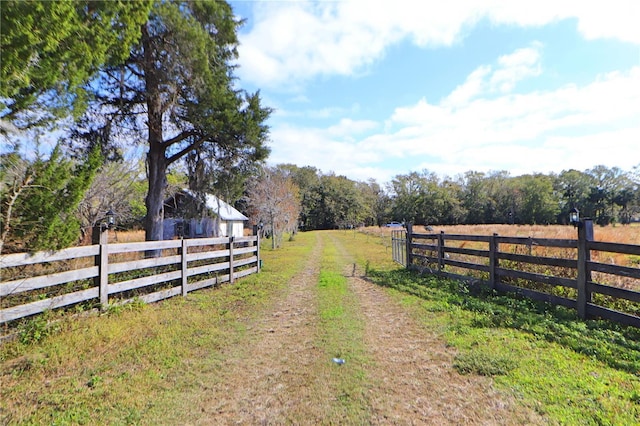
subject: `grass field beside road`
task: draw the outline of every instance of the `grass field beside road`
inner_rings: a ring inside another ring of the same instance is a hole
[[[202,403],[224,387],[234,387],[233,378],[223,374],[231,355],[259,357],[264,355],[249,352],[256,338],[287,339],[287,345],[297,345],[294,328],[286,338],[271,330],[257,330],[265,319],[281,318],[286,313],[273,311],[274,304],[288,294],[292,280],[303,273],[319,240],[325,245],[318,256],[319,270],[312,296],[316,302],[305,314],[304,323],[311,330],[307,360],[296,378],[318,388],[310,394],[330,398],[311,405],[300,404],[290,413],[284,400],[279,414],[284,421],[303,423],[305,419],[324,419],[324,425],[338,418],[343,425],[373,422],[376,383],[369,370],[376,365],[362,338],[363,316],[349,282],[350,275],[363,276],[378,286],[419,325],[422,331],[449,348],[454,355],[447,374],[488,381],[502,394],[511,396],[525,410],[534,410],[549,424],[640,424],[640,331],[601,321],[580,322],[572,311],[490,293],[471,293],[461,284],[406,272],[391,261],[391,249],[383,237],[352,231],[301,232],[277,250],[262,250],[264,265],[262,273],[241,279],[235,284],[196,292],[152,305],[133,304],[98,315],[74,317],[57,323],[54,330],[35,343],[9,342],[0,347],[0,424],[178,424],[203,422]],[[332,364],[331,357],[346,357],[346,369]],[[505,417],[501,424],[525,424],[520,417]],[[406,422],[429,423],[414,413]],[[261,365],[278,364],[279,359],[263,359]],[[450,391],[444,386],[438,393]]]

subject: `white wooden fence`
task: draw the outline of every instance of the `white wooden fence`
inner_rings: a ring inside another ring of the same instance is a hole
[[[0,256],[0,325],[46,311],[84,303],[105,309],[111,303],[127,303],[137,299],[149,303],[208,287],[227,282],[233,283],[235,279],[258,272],[260,268],[259,236],[233,237],[108,244],[104,243],[66,249],[54,252],[20,253]],[[147,258],[144,254],[154,250],[160,256]]]

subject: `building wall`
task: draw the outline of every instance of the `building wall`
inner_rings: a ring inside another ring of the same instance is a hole
[[[189,238],[205,238],[218,236],[215,233],[216,229],[212,218],[207,217],[198,219],[165,218],[163,226],[163,240],[169,240],[180,237]]]
[[[235,237],[242,237],[244,234],[244,221],[234,221],[230,222],[224,221],[219,222],[212,218],[207,217],[200,219],[165,218],[163,228],[163,240],[169,240],[182,237],[190,238],[228,237],[230,233]],[[182,235],[178,232],[182,230]]]
[[[244,221],[233,221],[229,222],[225,221],[221,221],[218,228],[219,236],[230,236],[230,234],[236,237],[242,237],[244,234]]]

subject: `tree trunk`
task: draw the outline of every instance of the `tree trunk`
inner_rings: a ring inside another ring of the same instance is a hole
[[[142,29],[142,44],[144,51],[145,85],[147,109],[148,142],[149,146],[147,157],[148,179],[149,184],[147,196],[145,202],[147,210],[145,221],[146,241],[158,241],[163,239],[163,227],[164,211],[163,207],[164,193],[167,183],[166,179],[167,161],[165,153],[166,149],[163,138],[163,113],[160,84],[153,54],[154,50],[153,41],[149,35],[146,25]],[[159,250],[158,253],[148,253],[148,255],[159,256]]]
[[[144,59],[145,91],[147,95],[147,125],[149,132],[149,151],[147,155],[147,172],[149,176],[149,188],[145,202],[147,209],[147,216],[145,220],[145,240],[150,241],[159,241],[163,239],[164,205],[164,192],[167,185],[167,168],[166,147],[164,143],[162,128],[162,117],[163,113],[160,81],[154,55],[155,50],[154,41],[150,35],[146,24],[142,26],[142,46],[144,50]],[[160,250],[152,250],[146,253],[147,257],[155,257],[160,256]]]
[[[145,220],[146,241],[158,241],[163,239],[163,228],[164,210],[163,206],[164,198],[164,192],[167,185],[166,178],[166,161],[164,151],[161,147],[156,146],[156,150],[151,146],[147,156],[148,166],[148,180],[149,184],[148,191],[145,202],[147,210],[147,214]]]

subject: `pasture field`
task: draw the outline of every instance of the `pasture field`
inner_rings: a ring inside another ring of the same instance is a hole
[[[490,236],[495,233],[504,237],[519,237],[537,239],[556,239],[577,240],[577,231],[573,226],[551,225],[498,225],[475,225],[433,226],[430,230],[426,230],[424,226],[419,225],[413,226],[413,232],[420,234],[431,234],[443,232],[449,234]],[[640,245],[640,225],[636,224],[600,227],[594,225],[594,240],[598,241],[636,245]],[[539,246],[535,244],[529,245],[515,245],[502,243],[499,251],[510,253],[523,254],[544,257],[567,259],[577,259],[577,249]],[[640,256],[609,252],[591,251],[591,260],[601,263],[636,268],[640,265]],[[611,286],[633,290],[640,291],[640,280],[623,276],[593,272],[594,281]],[[517,269],[574,279],[578,271],[555,267],[537,268],[531,265],[521,264]],[[447,240],[446,245],[450,247],[483,250],[489,250],[488,244],[481,242]],[[390,240],[391,228],[382,227],[369,227],[362,229],[366,234],[378,236],[387,245]],[[474,263],[479,262],[477,258],[461,255],[453,255],[452,259]],[[615,301],[613,308],[634,313],[638,311],[639,306],[615,306]],[[451,271],[465,275],[470,272],[463,269],[453,267]],[[559,295],[576,298],[571,291],[566,294],[561,290]],[[479,274],[474,274],[478,278],[487,279]],[[539,289],[535,285],[531,288]]]
[[[440,226],[434,227],[436,232],[444,231],[447,233],[452,233],[478,235],[490,235],[494,233],[504,236],[543,238],[577,239],[577,231],[572,225],[505,225],[497,224],[495,225],[462,225]],[[602,226],[594,225],[594,239],[600,241],[617,242],[627,244],[640,244],[640,226],[635,224],[630,225],[616,225]],[[424,227],[419,226],[415,227],[422,232]]]
[[[264,246],[262,273],[243,278],[235,284],[199,291],[151,305],[133,304],[98,314],[78,315],[49,323],[35,318],[18,339],[0,346],[0,424],[533,424],[640,424],[640,331],[603,321],[579,321],[572,310],[494,294],[472,292],[460,283],[407,272],[392,262],[386,229],[360,231],[326,231],[299,233],[275,252]],[[331,361],[344,358],[343,366]]]
[[[560,239],[577,239],[577,231],[573,226],[567,225],[515,225],[493,224],[484,224],[480,225],[450,225],[442,226],[434,225],[432,231],[427,231],[423,225],[415,225],[412,230],[416,233],[439,233],[443,231],[448,234],[479,235],[489,236],[496,233],[502,236]],[[597,241],[612,242],[635,245],[640,245],[640,224],[633,224],[629,225],[612,225],[603,227],[594,225],[594,239]],[[392,228],[383,227],[363,227],[363,232],[381,237],[390,236]],[[619,255],[618,257],[609,259],[614,263],[622,265],[637,264],[640,260],[629,256]]]

